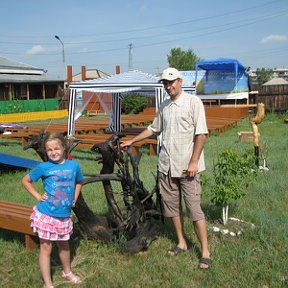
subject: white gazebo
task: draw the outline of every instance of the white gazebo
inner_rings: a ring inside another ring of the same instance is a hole
[[[76,96],[78,92],[87,91],[96,93],[99,99],[101,99],[101,93],[112,93],[112,105],[110,129],[112,131],[120,131],[121,123],[121,101],[125,95],[130,92],[134,92],[144,94],[155,95],[156,99],[156,111],[163,100],[165,92],[162,84],[158,82],[159,78],[155,76],[136,70],[110,76],[105,78],[99,79],[88,80],[76,83],[72,83],[69,85],[70,93],[68,119],[68,136],[74,135],[75,123],[77,119],[76,110]]]
[[[68,119],[68,136],[74,135],[75,126],[75,122],[81,114],[76,112],[77,93],[84,91],[87,91],[95,93],[100,101],[101,103],[101,94],[106,93],[112,93],[112,105],[110,129],[112,131],[120,131],[121,127],[121,101],[126,94],[132,92],[142,94],[140,95],[154,96],[156,100],[156,112],[166,96],[169,97],[165,91],[163,84],[158,82],[160,77],[136,70],[135,71],[131,71],[113,75],[105,78],[101,78],[74,83],[69,84],[70,93]],[[184,85],[183,89],[188,92],[193,93],[195,92],[195,86],[190,86],[185,87]],[[184,75],[186,71],[179,71]],[[85,103],[82,110],[82,112],[85,108]]]

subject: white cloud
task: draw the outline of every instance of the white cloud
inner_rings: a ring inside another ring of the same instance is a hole
[[[288,37],[285,35],[270,35],[266,37],[261,40],[261,43],[264,44],[268,43],[273,42],[288,41]]]
[[[41,53],[45,52],[45,48],[41,45],[36,45],[34,46],[30,49],[26,51],[27,54],[32,55]]]
[[[88,49],[84,47],[82,48],[81,49],[80,47],[79,52],[82,53],[88,52]]]

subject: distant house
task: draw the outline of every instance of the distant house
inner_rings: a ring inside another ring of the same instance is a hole
[[[0,101],[24,100],[41,99],[56,98],[60,99],[62,97],[64,85],[64,80],[51,77],[49,77],[44,69],[34,67],[30,65],[11,60],[0,56]]]
[[[281,78],[287,81],[288,81],[288,68],[268,68],[266,69],[271,69],[273,73],[272,74],[272,78]],[[253,86],[258,85],[257,82],[257,77],[256,73],[257,69],[250,69],[249,72],[249,77]]]
[[[101,78],[105,78],[110,76],[110,75],[98,69],[86,69],[83,65],[81,73],[79,73],[75,75],[72,76],[72,82],[79,82],[84,80],[88,80]],[[84,74],[86,75],[83,75]]]
[[[285,79],[277,77],[278,78],[273,78],[269,81],[267,81],[267,82],[263,84],[263,86],[267,86],[280,85],[288,85],[288,81],[285,80]]]
[[[112,93],[101,93],[101,100],[96,93],[84,91],[77,94],[77,103],[81,106],[85,106],[85,110],[88,115],[94,115],[100,113],[106,113],[112,109]],[[81,67],[81,72],[73,75],[72,70],[72,66],[67,66],[67,79],[68,85],[73,82],[74,83],[83,81],[88,80],[93,80],[101,78],[106,78],[112,76],[98,69],[86,69],[86,65]],[[68,94],[66,93],[65,97],[62,99],[65,103],[65,107],[68,107]]]

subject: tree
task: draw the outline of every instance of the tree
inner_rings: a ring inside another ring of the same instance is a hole
[[[222,219],[223,225],[226,225],[228,221],[228,212],[229,204],[234,200],[236,200],[244,196],[248,187],[255,179],[257,172],[255,164],[255,157],[248,149],[242,154],[237,153],[234,149],[230,148],[218,154],[218,159],[217,163],[213,167],[214,180],[209,192],[206,193],[210,196],[211,202],[218,206],[222,207]]]
[[[262,85],[268,81],[272,79],[273,75],[273,71],[272,69],[258,68],[256,70],[256,78],[258,85]]]
[[[194,53],[192,49],[187,49],[189,50],[185,51],[180,48],[172,48],[169,55],[167,55],[167,59],[170,67],[173,67],[179,70],[185,71],[186,70],[194,70],[195,68],[196,62],[200,61],[201,59]]]

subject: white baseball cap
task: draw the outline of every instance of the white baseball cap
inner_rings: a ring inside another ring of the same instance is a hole
[[[168,68],[163,71],[161,76],[159,82],[164,80],[173,81],[177,79],[182,79],[180,73],[177,69],[173,68]]]

